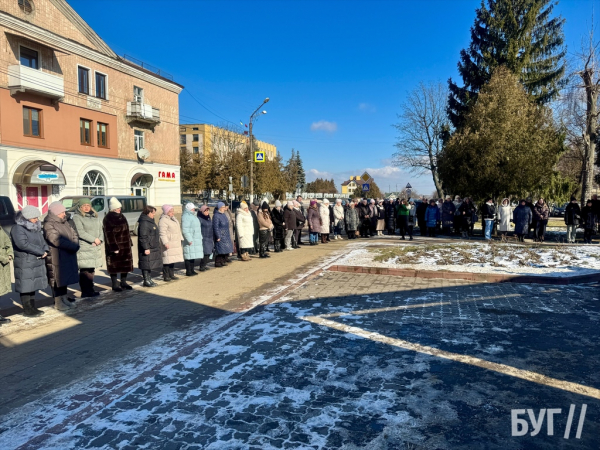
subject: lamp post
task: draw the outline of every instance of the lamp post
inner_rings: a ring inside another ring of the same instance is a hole
[[[254,193],[253,190],[253,164],[254,160],[253,149],[253,143],[252,139],[253,133],[253,122],[259,114],[266,114],[266,111],[259,112],[263,105],[269,102],[268,96],[259,107],[251,114],[249,122],[249,128],[250,150],[251,161],[250,168],[250,199],[252,202]]]

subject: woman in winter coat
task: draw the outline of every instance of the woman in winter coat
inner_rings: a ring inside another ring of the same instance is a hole
[[[347,211],[346,209],[345,222],[346,220],[348,239],[356,239],[356,232],[358,231],[360,223],[359,219],[359,215],[354,202],[350,202]]]
[[[162,267],[162,260],[159,237],[159,233],[155,218],[156,208],[147,204],[138,220],[138,265],[143,275],[143,287],[154,287],[158,285],[152,280],[151,271],[159,271]]]
[[[378,236],[381,236],[386,227],[386,213],[385,208],[383,204],[383,200],[379,200],[375,207],[375,215],[377,220],[376,225],[375,232],[376,230]]]
[[[303,208],[301,204],[297,201],[294,201],[294,212],[296,219],[296,224],[294,232],[295,248],[298,249],[301,242],[301,234],[307,219],[302,210]]]
[[[518,205],[513,212],[513,221],[515,225],[515,233],[519,241],[520,242],[524,242],[524,236],[528,234],[529,227],[532,222],[533,218],[532,212],[525,199],[521,199]]]
[[[440,209],[436,203],[434,199],[431,199],[428,207],[425,213],[425,221],[428,231],[428,236],[432,237],[436,237],[436,231],[437,225],[440,220]]]
[[[127,220],[121,212],[122,204],[113,196],[109,201],[109,213],[103,218],[103,223],[105,242],[105,250],[107,262],[107,270],[110,275],[112,284],[112,290],[119,292],[124,289],[129,290],[133,288],[125,282],[129,272],[133,271],[132,242]],[[119,273],[122,275],[120,285],[117,279]]]
[[[262,202],[261,209],[258,213],[259,231],[259,252],[260,258],[266,258],[270,257],[267,252],[269,241],[270,234],[273,229],[273,225],[270,214],[269,209],[268,203],[265,201]]]
[[[412,239],[412,231],[409,227],[409,223],[410,209],[405,199],[402,199],[398,207],[397,220],[402,240],[405,240],[406,233],[408,233],[411,241]]]
[[[307,212],[307,218],[309,230],[310,245],[318,245],[318,234],[321,230],[322,224],[321,218],[316,200],[311,200],[310,205]]]
[[[238,243],[243,262],[252,260],[248,254],[254,250],[254,228],[253,217],[246,202],[242,201],[236,213],[236,230],[238,239]]]
[[[44,220],[43,231],[50,250],[45,260],[48,279],[53,295],[56,309],[63,311],[75,307],[75,302],[71,302],[67,297],[67,285],[78,283],[79,279],[78,274],[77,253],[80,247],[78,234],[68,221],[66,215],[66,207],[59,201],[49,204],[48,213]]]
[[[217,210],[214,215],[213,220],[213,232],[215,244],[215,254],[216,252],[215,267],[221,268],[227,266],[227,258],[233,251],[233,246],[229,231],[229,219],[225,212],[226,206],[222,201],[217,204]]]
[[[325,198],[319,206],[319,213],[321,221],[321,226],[320,230],[321,236],[321,243],[326,243],[329,241],[330,225],[330,221],[329,200]]]
[[[466,238],[472,234],[472,230],[473,220],[476,210],[474,205],[469,197],[465,197],[458,211],[462,218],[462,237]]]
[[[296,217],[294,209],[294,201],[288,201],[286,205],[283,209],[283,216],[285,231],[285,249],[290,251],[299,247],[296,242],[293,238],[295,232],[296,226]]]
[[[42,234],[42,224],[39,220],[40,211],[32,206],[27,206],[15,215],[15,224],[11,230],[10,236],[14,253],[14,265],[15,291],[19,293],[24,315],[33,317],[44,313],[35,307],[35,294],[37,290],[43,290],[48,286],[48,282],[45,261],[49,251],[49,247]]]
[[[0,296],[12,291],[11,276],[10,263],[14,258],[14,254],[10,239],[3,229],[0,228]],[[0,324],[9,322],[11,321],[0,315]]]
[[[594,233],[598,219],[594,208],[592,200],[587,200],[586,205],[581,212],[581,217],[583,222],[584,230],[584,243],[588,244],[592,244],[592,237]]]
[[[203,204],[198,213],[198,219],[200,223],[203,243],[203,251],[204,255],[199,266],[199,271],[202,272],[208,270],[208,263],[212,256],[214,249],[214,237],[212,220],[210,216],[209,206]]]
[[[186,271],[186,276],[193,276],[198,274],[194,271],[195,261],[204,258],[202,236],[200,223],[196,215],[195,207],[193,203],[187,203],[182,214],[182,218],[181,222],[183,239],[183,254]]]
[[[510,224],[512,217],[512,209],[509,202],[508,198],[504,198],[501,203],[498,209],[497,215],[498,225],[498,230],[505,238],[510,228]]]
[[[163,272],[163,278],[166,282],[179,279],[174,273],[174,267],[175,263],[183,261],[184,259],[182,248],[182,242],[183,238],[179,222],[174,216],[174,208],[171,204],[166,204],[162,206],[163,213],[159,220],[159,227],[160,246],[162,254]]]
[[[396,208],[394,202],[388,200],[384,200],[383,205],[385,210],[386,224],[387,235],[395,235],[396,223],[395,225]]]
[[[567,227],[567,243],[575,243],[577,229],[581,222],[581,210],[577,201],[573,195],[570,202],[565,209],[565,215],[564,220]]]
[[[275,203],[275,207],[271,211],[271,217],[274,227],[273,232],[274,248],[275,252],[281,252],[285,247],[285,228],[284,223],[285,223],[283,215],[284,214],[281,202],[278,199]]]
[[[533,213],[536,224],[534,235],[534,240],[537,242],[543,242],[547,224],[549,217],[549,209],[543,198],[540,198],[536,204]]]
[[[104,257],[101,245],[104,238],[102,227],[102,223],[96,212],[92,207],[91,202],[89,198],[83,198],[79,200],[79,207],[75,212],[72,219],[79,237],[79,242],[80,248],[77,254],[77,261],[79,269],[79,283],[81,290],[81,298],[90,298],[100,295],[94,289],[94,281],[95,269],[104,267]]]
[[[451,196],[446,196],[445,200],[442,204],[442,228],[445,235],[451,235],[452,228],[454,225],[454,216],[456,211],[456,207],[452,201]]]
[[[333,215],[334,235],[334,239],[342,239],[341,235],[344,228],[345,222],[344,224],[345,214],[344,208],[342,205],[342,199],[337,199],[334,207],[333,208]]]

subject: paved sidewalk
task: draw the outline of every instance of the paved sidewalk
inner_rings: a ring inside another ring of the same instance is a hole
[[[0,438],[10,448],[233,449],[312,448],[381,449],[500,449],[597,448],[600,416],[600,352],[598,348],[600,309],[598,286],[564,287],[469,283],[465,281],[412,279],[375,275],[326,272],[313,274],[307,282],[279,297],[262,297],[267,302],[244,313],[208,316],[177,333],[164,334],[159,341],[85,376],[78,382],[0,418]],[[527,436],[513,436],[511,409],[529,426]],[[545,412],[552,408],[561,409],[553,412],[551,426]]]

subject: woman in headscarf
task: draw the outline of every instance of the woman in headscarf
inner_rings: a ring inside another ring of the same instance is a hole
[[[212,219],[211,220],[209,208],[207,205],[203,205],[198,212],[198,219],[200,223],[203,243],[203,251],[204,255],[200,263],[199,270],[201,272],[208,270],[207,266],[212,256],[214,249],[214,239]]]
[[[273,225],[270,214],[269,209],[268,203],[264,200],[261,206],[261,210],[258,214],[259,230],[259,248],[260,258],[264,258],[271,257],[267,253],[267,249],[269,241],[270,234],[273,229]]]
[[[214,215],[213,220],[213,232],[215,243],[215,251],[216,255],[215,266],[219,268],[227,265],[227,258],[233,251],[233,245],[231,241],[231,237],[229,231],[229,220],[225,212],[227,206],[222,202],[217,203],[217,210]]]
[[[184,209],[181,222],[183,239],[183,253],[186,272],[186,276],[193,276],[198,274],[194,271],[195,261],[204,258],[202,236],[200,223],[196,216],[195,205],[192,203],[187,203]]]
[[[92,207],[91,202],[89,198],[83,198],[78,201],[79,206],[73,215],[73,222],[79,236],[79,242],[80,248],[77,254],[77,261],[79,269],[79,283],[81,290],[81,298],[90,298],[100,295],[94,289],[94,281],[95,269],[103,267],[104,259],[101,244],[104,237],[102,227],[102,223],[97,213]]]
[[[67,294],[67,285],[79,283],[78,275],[77,254],[80,247],[78,233],[69,223],[66,216],[66,208],[61,202],[57,201],[49,204],[48,213],[44,221],[43,232],[50,249],[45,260],[49,283],[51,287],[56,309],[62,311],[75,307],[75,302],[68,301]]]
[[[138,220],[138,266],[142,272],[143,280],[143,286],[148,287],[154,287],[158,285],[152,279],[151,272],[160,270],[162,267],[162,260],[158,228],[155,219],[156,208],[147,204]]]
[[[236,213],[236,229],[238,240],[239,249],[242,261],[250,261],[249,252],[252,252],[254,248],[254,226],[253,217],[246,202],[242,201]]]
[[[278,199],[275,203],[275,207],[271,211],[271,217],[274,227],[273,232],[274,248],[275,252],[280,252],[287,247],[285,247],[285,223],[283,215],[284,213],[281,202]]]
[[[163,269],[163,278],[166,282],[179,279],[174,273],[174,267],[175,263],[180,262],[184,260],[182,248],[182,242],[183,238],[179,222],[174,216],[174,210],[173,206],[169,204],[162,205],[162,214],[159,220],[159,232],[162,255]]]
[[[321,226],[320,230],[321,236],[321,243],[329,243],[330,223],[330,219],[329,200],[325,198],[319,206],[319,213],[321,221]]]
[[[356,209],[356,205],[354,201],[350,201],[349,206],[346,211],[345,218],[345,222],[347,226],[347,231],[348,239],[356,239],[356,232],[358,231],[359,223],[359,215]]]
[[[498,209],[497,217],[498,221],[498,230],[502,235],[505,239],[507,234],[510,229],[510,224],[512,217],[512,209],[509,202],[508,198],[504,198],[501,203]]]
[[[298,245],[301,243],[301,234],[304,227],[306,221],[306,217],[302,211],[302,205],[298,201],[294,201],[294,212],[296,219],[296,223],[294,233],[294,237],[295,249],[299,249],[302,248]]]
[[[296,217],[294,209],[294,202],[289,200],[283,210],[283,214],[285,229],[285,249],[290,251],[296,248],[295,242],[292,242],[293,237],[296,227]]]
[[[132,242],[127,220],[121,212],[122,204],[113,196],[109,201],[109,213],[103,218],[103,223],[105,242],[105,250],[107,262],[107,270],[110,275],[112,284],[112,290],[119,292],[124,289],[129,290],[133,288],[125,282],[129,272],[133,271]],[[121,282],[119,283],[117,278],[119,273],[121,274]]]
[[[307,212],[307,218],[309,229],[310,245],[318,245],[318,234],[321,229],[322,224],[321,219],[318,208],[317,201],[315,200],[311,200],[310,205]]]
[[[342,239],[341,235],[344,228],[345,222],[345,211],[342,205],[342,199],[336,199],[336,203],[333,209],[334,239]]]
[[[35,316],[44,313],[35,307],[35,294],[37,290],[43,290],[48,286],[48,282],[45,261],[49,251],[49,247],[42,234],[42,224],[39,220],[41,213],[37,208],[28,205],[16,214],[15,223],[11,230],[10,236],[14,253],[14,265],[15,291],[19,293],[21,302],[23,306],[23,314],[27,316]]]

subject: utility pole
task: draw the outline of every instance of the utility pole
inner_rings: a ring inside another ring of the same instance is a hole
[[[251,202],[254,199],[253,172],[254,155],[253,150],[253,139],[252,141],[253,133],[253,122],[256,118],[259,113],[259,111],[261,107],[269,101],[268,96],[259,107],[251,114],[249,122],[249,128],[250,150],[250,198]],[[263,111],[259,114],[266,114],[266,111]]]

